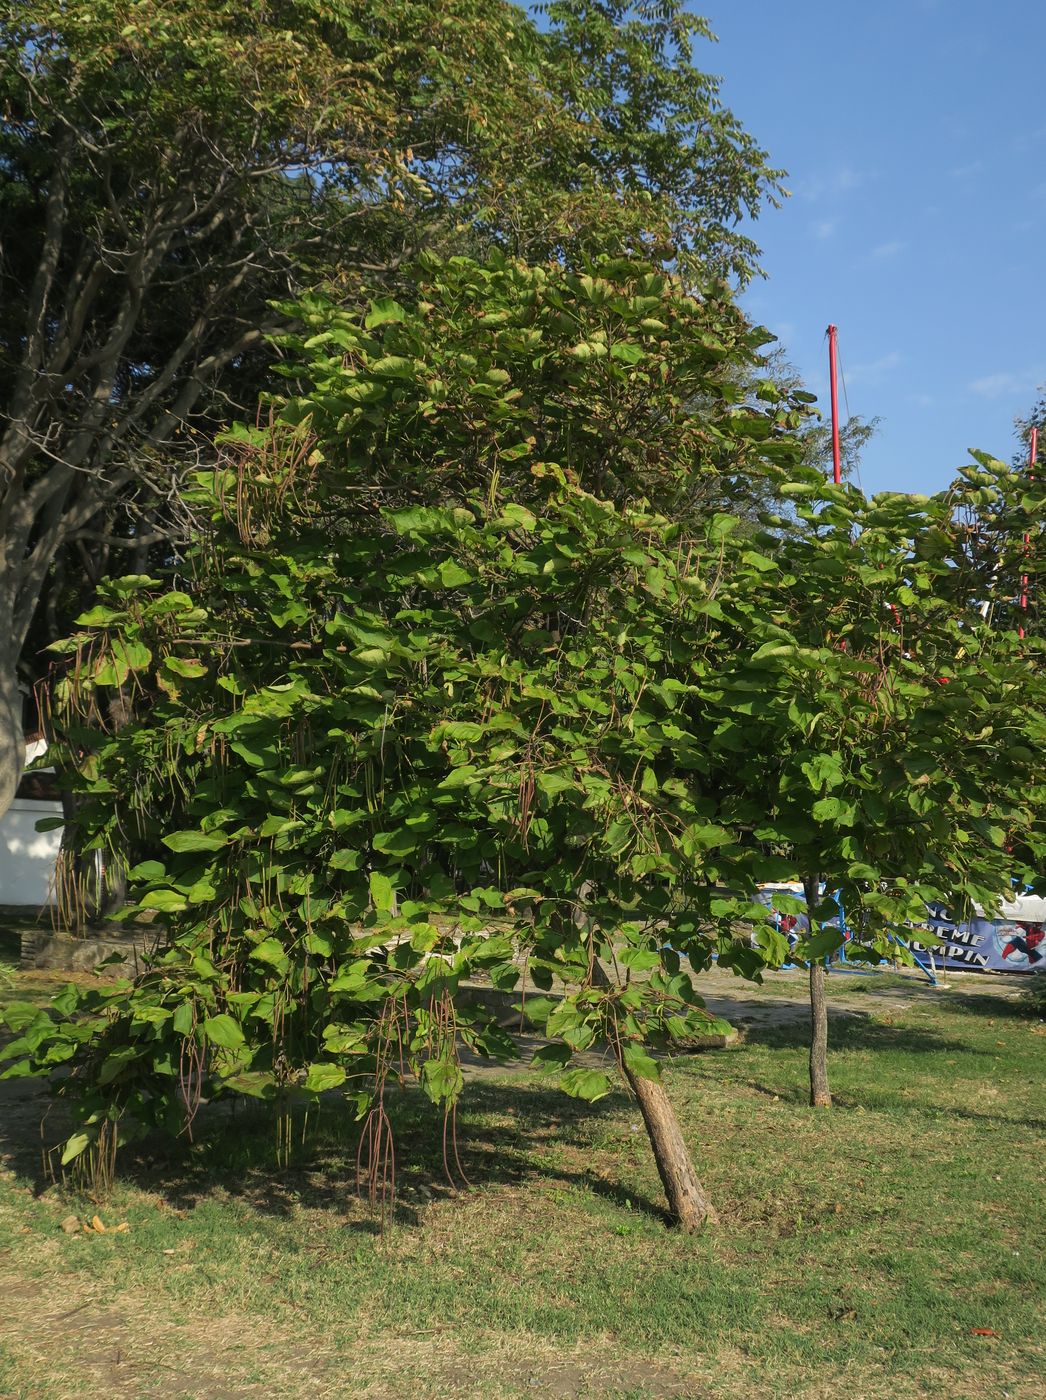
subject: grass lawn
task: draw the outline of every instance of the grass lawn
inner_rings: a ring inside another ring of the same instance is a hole
[[[1011,983],[922,990],[911,978],[832,979],[831,1071],[837,1107],[819,1115],[806,1107],[801,977],[785,975],[764,993],[715,973],[711,989],[748,1027],[741,1048],[675,1061],[666,1077],[722,1223],[698,1239],[665,1230],[659,1185],[636,1108],[621,1092],[590,1108],[551,1091],[529,1070],[471,1075],[461,1110],[460,1157],[474,1188],[456,1196],[441,1181],[438,1120],[416,1092],[403,1093],[396,1106],[399,1205],[385,1237],[354,1191],[353,1130],[333,1105],[311,1129],[290,1170],[274,1167],[275,1126],[260,1117],[212,1117],[209,1137],[183,1152],[126,1157],[115,1197],[100,1206],[57,1186],[40,1192],[40,1102],[23,1080],[2,1087],[0,1127],[0,1396],[52,1400],[73,1396],[221,1400],[243,1397],[664,1397],[767,1398],[1043,1397],[1046,1393],[1046,1271],[1042,1190],[1045,1026],[1017,1011]],[[0,973],[0,999],[48,994],[45,977]],[[129,1223],[126,1234],[64,1233],[62,1219],[98,1212],[105,1224]]]

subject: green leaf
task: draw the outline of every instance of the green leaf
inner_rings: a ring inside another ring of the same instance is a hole
[[[207,832],[186,830],[162,837],[163,843],[176,853],[197,852],[213,852],[221,849],[228,844],[229,837],[222,831]]]
[[[102,662],[94,672],[93,679],[95,684],[102,687],[121,687],[126,680],[130,670],[123,661],[115,657],[110,660]]]
[[[277,1087],[271,1071],[252,1071],[234,1075],[223,1081],[225,1087],[239,1093],[264,1100],[270,1100],[277,1095]]]
[[[576,779],[571,775],[566,775],[562,773],[548,772],[542,772],[537,775],[536,782],[539,789],[548,796],[554,796],[565,791],[574,790],[577,786]]]
[[[376,909],[382,912],[389,912],[393,909],[395,901],[395,890],[392,882],[383,872],[372,872],[369,878],[369,887],[372,900]]]
[[[163,668],[173,674],[186,679],[195,679],[205,676],[208,670],[207,666],[200,660],[193,658],[182,658],[177,656],[169,655],[163,660]]]
[[[832,927],[821,930],[808,938],[803,940],[801,944],[801,956],[810,961],[816,961],[829,956],[842,946],[844,940],[841,931]]]
[[[136,671],[141,670],[148,666],[152,658],[152,654],[147,646],[139,640],[125,637],[113,640],[113,656],[130,671]]]
[[[741,523],[739,517],[726,513],[717,512],[713,516],[708,527],[708,535],[710,540],[717,542],[722,541],[735,531]]]
[[[0,1019],[13,1031],[17,1033],[42,1016],[47,1016],[38,1006],[32,1003],[15,1001],[0,1007]]]
[[[387,323],[404,321],[407,317],[407,311],[391,297],[381,297],[372,301],[364,322],[365,328],[370,330]]]
[[[163,879],[166,874],[166,870],[163,864],[154,860],[146,860],[132,867],[128,872],[129,879],[137,881],[147,881]]]
[[[559,1073],[570,1061],[573,1053],[570,1047],[562,1042],[544,1046],[535,1052],[531,1060],[531,1067],[542,1073]]]
[[[462,586],[472,581],[472,575],[453,560],[446,560],[439,568],[440,579],[446,587],[451,588]]]
[[[194,1023],[194,1011],[193,1002],[185,1001],[180,1004],[175,1011],[172,1020],[172,1027],[177,1034],[186,1036],[191,1033]]]
[[[123,1047],[110,1054],[105,1058],[97,1072],[97,1083],[102,1086],[112,1083],[122,1072],[126,1067],[137,1059],[139,1053],[135,1047]]]
[[[560,1079],[560,1086],[568,1095],[590,1102],[596,1101],[610,1093],[612,1086],[611,1080],[605,1073],[590,1069],[578,1068],[565,1072]]]
[[[660,1081],[660,1067],[653,1057],[639,1046],[629,1042],[622,1047],[622,1058],[626,1069],[638,1077],[656,1082]]]
[[[307,1091],[315,1093],[322,1093],[341,1086],[345,1082],[347,1075],[346,1071],[342,1066],[328,1062],[317,1062],[309,1065],[303,1086]]]
[[[236,1049],[244,1044],[244,1035],[238,1023],[228,1014],[222,1013],[205,1018],[202,1024],[202,1030],[205,1038],[216,1046],[227,1049]]]
[[[138,903],[138,908],[142,910],[151,910],[159,912],[179,912],[185,910],[188,906],[188,901],[185,895],[169,889],[161,889],[146,893]]]
[[[267,938],[253,946],[250,951],[250,957],[254,960],[268,964],[281,971],[286,970],[289,965],[289,960],[284,945],[276,938]]]
[[[190,904],[197,904],[209,902],[215,898],[217,893],[215,886],[211,881],[204,877],[195,882],[188,891],[187,897]]]
[[[533,513],[526,508],[518,504],[509,502],[503,506],[498,522],[522,529],[528,532],[532,532],[536,529],[537,521]]]
[[[820,791],[838,786],[845,780],[840,757],[835,754],[818,754],[801,764],[801,770],[807,778],[812,791]]]
[[[635,971],[648,971],[660,965],[662,957],[658,951],[646,948],[627,947],[618,953],[618,961],[623,965]]]
[[[330,985],[330,991],[335,992],[359,993],[364,987],[367,979],[368,962],[363,959],[358,959],[350,963],[340,966]]]
[[[97,605],[78,616],[75,621],[77,626],[106,626],[122,619],[126,614],[103,605]]]
[[[452,1103],[456,1101],[463,1086],[463,1075],[460,1067],[456,1062],[439,1059],[430,1059],[422,1066],[421,1077],[422,1088],[433,1103]]]
[[[67,1165],[78,1157],[92,1145],[94,1137],[90,1132],[82,1131],[73,1134],[66,1141],[61,1158],[61,1166]]]
[[[375,850],[383,854],[398,856],[404,856],[416,850],[423,838],[412,833],[407,828],[393,831],[376,833],[373,838],[372,843]]]
[[[413,360],[405,357],[390,355],[379,359],[369,365],[369,372],[375,376],[397,378],[412,378],[415,373],[415,365]]]
[[[867,863],[855,862],[848,867],[847,873],[852,880],[877,883],[882,877],[879,870]]]
[[[526,1018],[533,1024],[539,1026],[544,1026],[552,1013],[560,1004],[559,1000],[545,996],[528,996],[522,1004],[517,1009],[521,1009]]]

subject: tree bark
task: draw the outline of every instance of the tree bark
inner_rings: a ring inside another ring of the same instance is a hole
[[[625,1067],[625,1075],[638,1101],[673,1221],[685,1231],[692,1232],[707,1224],[718,1224],[718,1217],[698,1177],[673,1107],[662,1084],[635,1075]]]
[[[639,1104],[655,1161],[668,1203],[670,1218],[682,1229],[691,1233],[706,1224],[718,1224],[718,1217],[698,1176],[676,1115],[663,1084],[636,1076],[620,1058],[620,1066]],[[593,984],[605,988],[613,985],[593,946],[591,974]],[[574,912],[575,924],[584,925],[587,921],[579,905]]]
[[[821,960],[812,960],[809,965],[810,1012],[811,1025],[809,1061],[810,1102],[813,1107],[830,1107],[832,1103],[827,1071],[827,1019],[826,988],[827,970]],[[803,880],[811,936],[818,930],[813,912],[819,901],[819,878]]]
[[[812,962],[809,967],[811,1027],[809,1067],[810,1083],[810,1104],[815,1107],[830,1107],[832,1102],[827,1073],[827,1040],[826,969],[820,961]]]
[[[22,725],[22,694],[19,687],[16,667],[17,653],[6,646],[0,649],[0,818],[6,813],[16,793],[25,766],[25,744]]]

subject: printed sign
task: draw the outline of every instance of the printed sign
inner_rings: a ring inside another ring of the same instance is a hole
[[[1010,904],[1002,904],[1004,916],[992,919],[981,916],[962,923],[952,922],[944,905],[929,905],[926,927],[943,941],[930,947],[915,941],[917,930],[899,930],[899,934],[920,954],[931,954],[934,964],[944,969],[1012,973],[1030,973],[1040,969],[1046,973],[1046,920],[1043,900],[1030,896],[1019,896]],[[783,884],[761,888],[758,899],[775,913],[775,923],[793,947],[808,930],[806,914],[778,909],[776,895],[785,894],[804,903],[802,885]]]
[[[1046,970],[1046,932],[1043,922],[1017,919],[991,919],[980,917],[958,924],[951,922],[942,906],[931,906],[927,927],[944,941],[932,948],[934,959],[945,967],[957,970],[970,970],[1031,973],[1040,967]]]

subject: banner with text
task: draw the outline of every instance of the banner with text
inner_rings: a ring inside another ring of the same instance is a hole
[[[927,927],[944,942],[932,946],[931,951],[935,961],[955,970],[971,970],[1013,972],[1032,972],[1039,968],[1046,970],[1046,931],[1042,922],[1023,920],[978,917],[959,924],[951,922],[943,909],[931,906]]]

